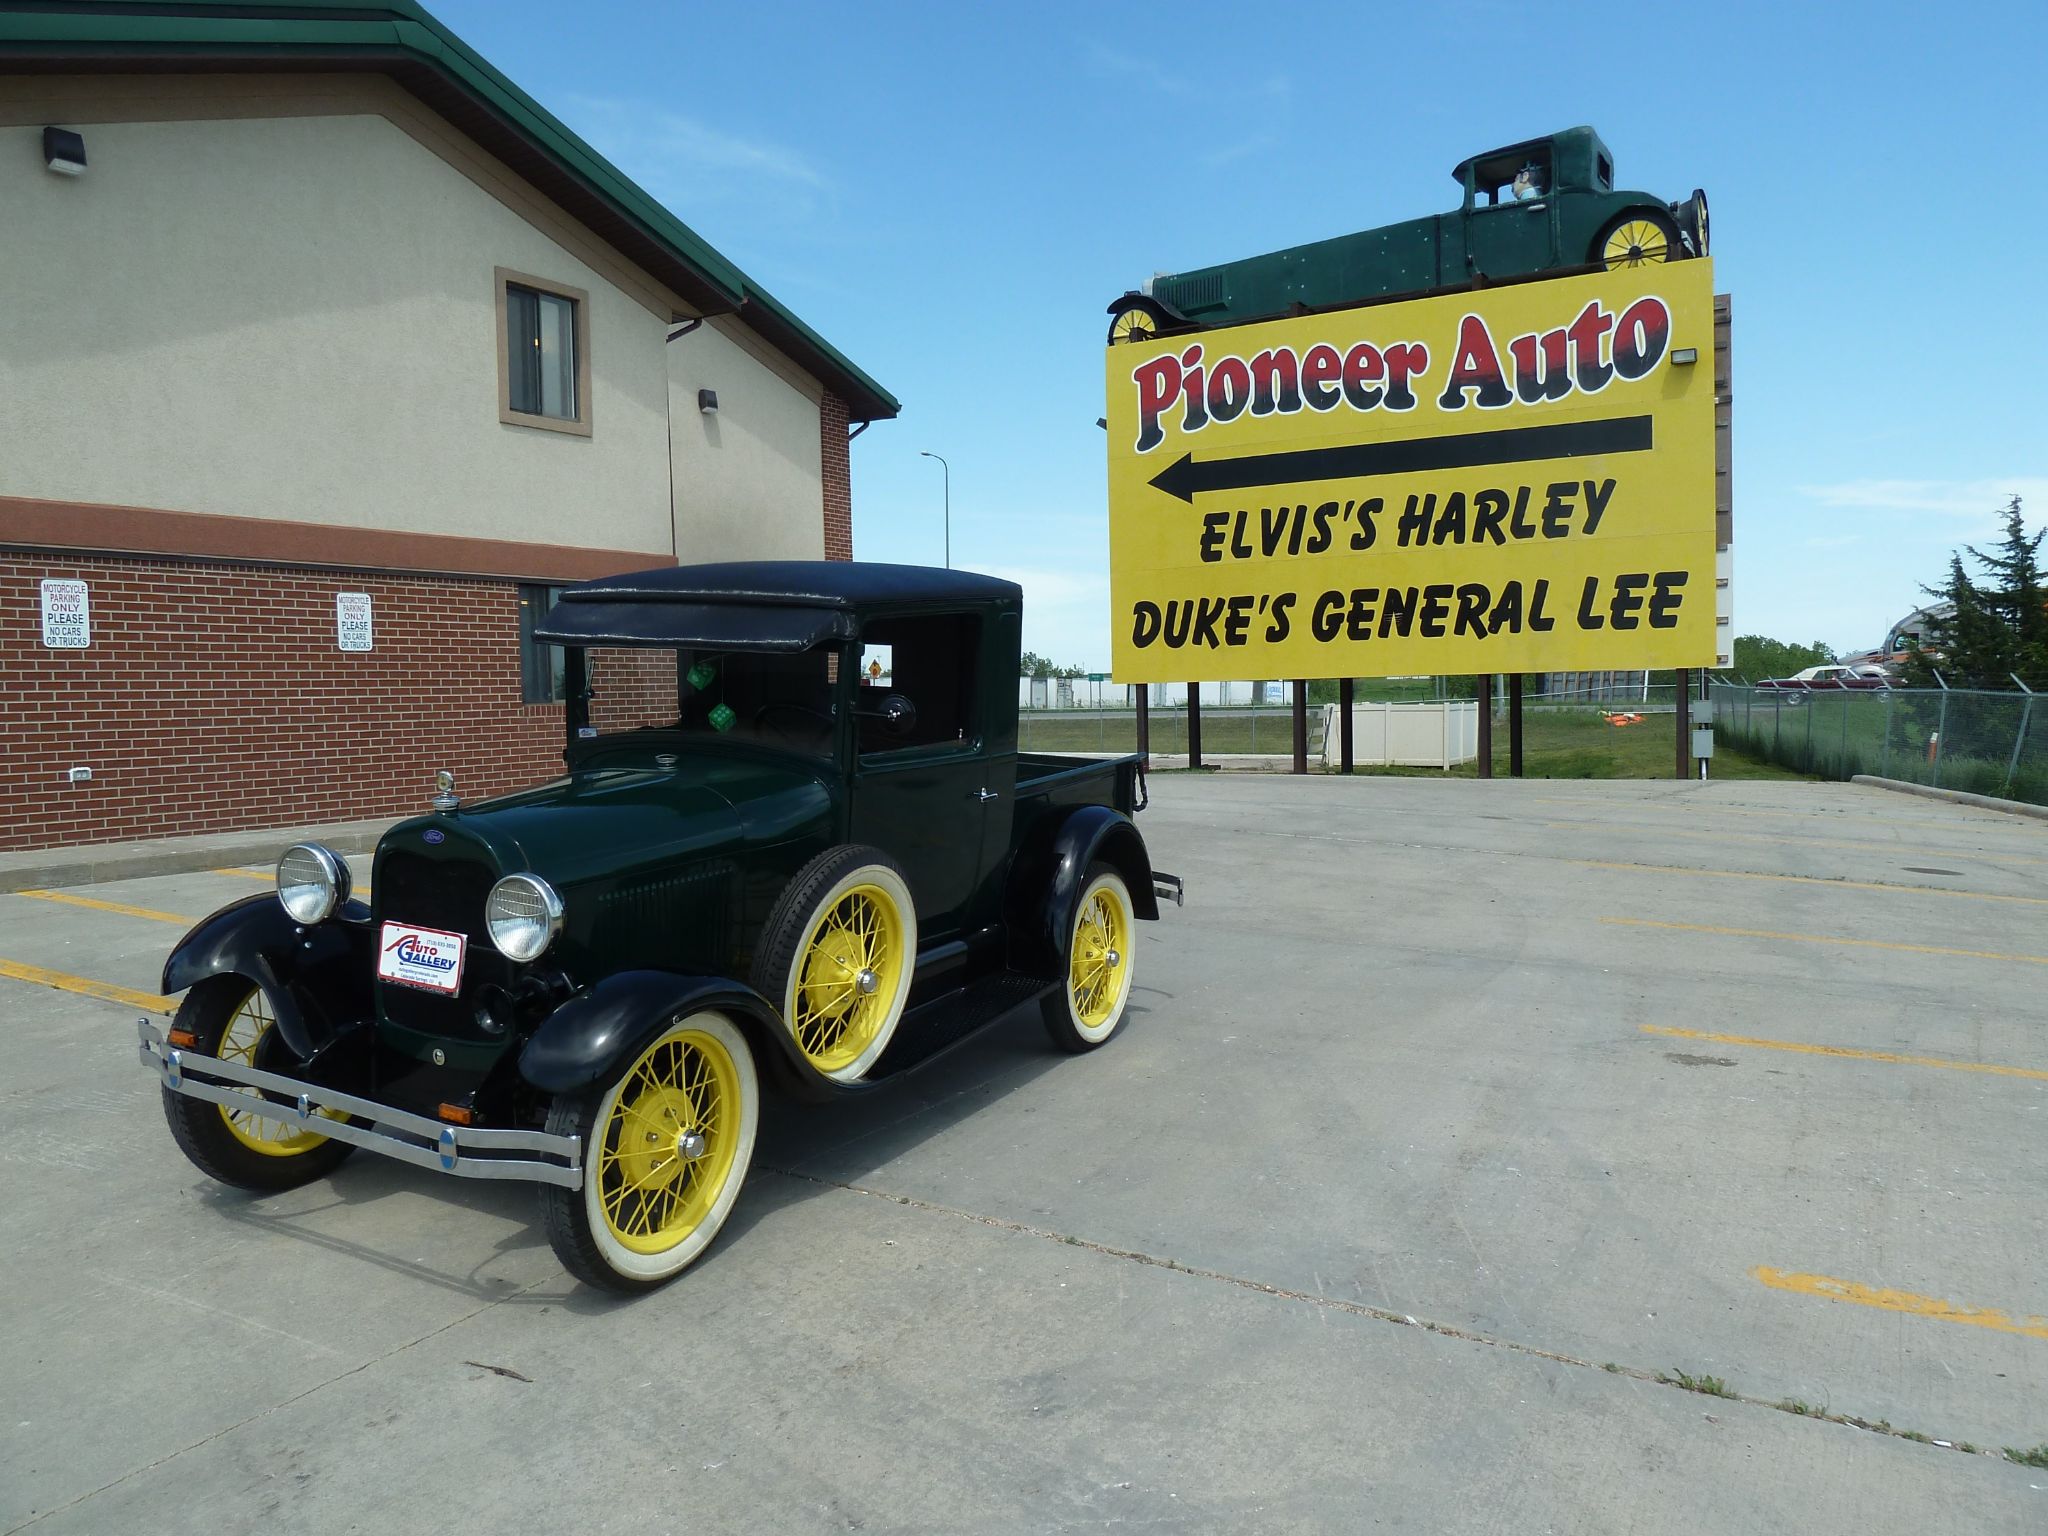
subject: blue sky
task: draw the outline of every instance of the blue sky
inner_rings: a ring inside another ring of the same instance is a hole
[[[1585,121],[1614,149],[1617,183],[1676,199],[1703,185],[1713,202],[1717,286],[1734,295],[1736,629],[1855,648],[1877,643],[1962,540],[1983,540],[2013,491],[2048,523],[2048,298],[2040,278],[2048,248],[2048,109],[2038,70],[2048,51],[2048,6],[2033,4],[1287,6],[677,4],[442,0],[433,7],[457,32],[896,393],[905,410],[853,444],[855,543],[859,557],[937,563],[941,552],[939,451],[952,462],[953,561],[1025,582],[1027,647],[1101,670],[1109,654],[1101,349],[1107,302],[1154,271],[1183,269],[1451,207],[1450,166],[1469,153]]]

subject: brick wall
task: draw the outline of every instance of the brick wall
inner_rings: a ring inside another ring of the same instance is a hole
[[[846,403],[827,391],[821,403],[821,454],[823,493],[824,545],[826,559],[852,560],[852,544],[849,423]]]
[[[522,705],[517,593],[513,581],[285,569],[119,557],[0,555],[0,850],[417,813],[425,810],[436,768],[450,768],[464,798],[509,790],[561,772],[562,705]],[[595,722],[602,727],[673,713],[673,656],[611,652],[600,665]],[[39,581],[80,577],[89,583],[91,646],[77,652],[41,645]],[[373,602],[374,651],[344,654],[336,646],[335,593],[368,592]],[[93,769],[90,783],[72,785],[63,776],[74,765]]]

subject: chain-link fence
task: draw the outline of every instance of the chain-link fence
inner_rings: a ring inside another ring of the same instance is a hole
[[[1952,689],[1759,690],[1745,683],[1716,681],[1712,687],[1715,737],[1799,772],[1835,779],[1870,774],[2048,805],[2048,695]]]

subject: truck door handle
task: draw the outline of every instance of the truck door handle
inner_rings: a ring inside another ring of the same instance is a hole
[[[975,798],[983,804],[1000,798],[999,792],[992,791],[984,787],[975,792]]]

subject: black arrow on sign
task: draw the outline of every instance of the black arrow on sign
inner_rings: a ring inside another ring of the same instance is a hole
[[[1649,450],[1652,446],[1652,418],[1647,415],[1602,420],[1502,429],[1464,434],[1278,452],[1198,461],[1187,453],[1150,480],[1153,486],[1190,504],[1197,493],[1330,480]]]

